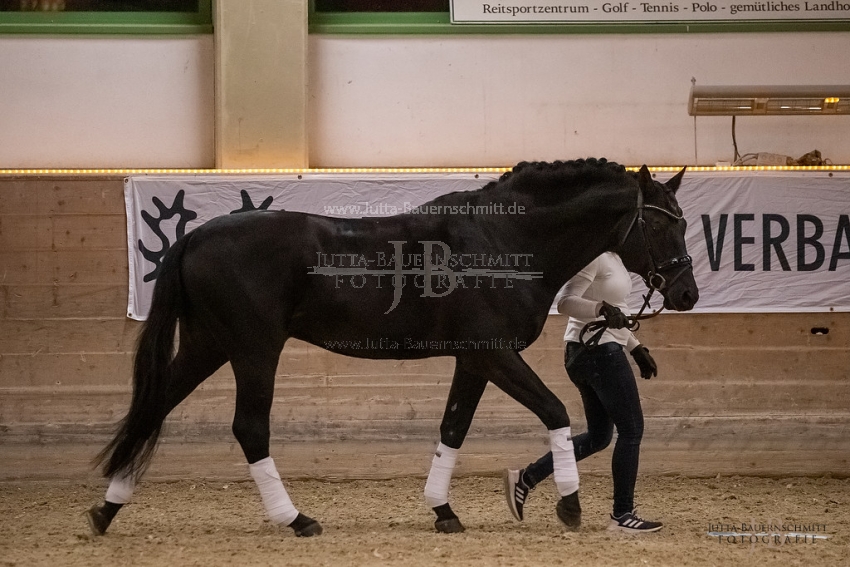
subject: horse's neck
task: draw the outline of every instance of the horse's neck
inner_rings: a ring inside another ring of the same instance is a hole
[[[570,278],[599,255],[615,248],[628,229],[629,222],[636,211],[636,194],[634,188],[627,186],[619,187],[601,186],[575,192],[574,198],[567,198],[558,203],[545,206],[536,205],[533,198],[522,199],[509,195],[502,198],[502,202],[517,201],[525,206],[524,212],[513,225],[514,229],[508,233],[493,231],[502,241],[501,245],[511,249],[520,249],[534,259],[534,263],[544,271],[544,283],[556,291]]]

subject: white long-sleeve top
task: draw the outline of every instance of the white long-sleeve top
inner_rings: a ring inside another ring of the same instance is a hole
[[[604,317],[598,316],[598,309],[603,301],[619,308],[625,315],[631,315],[626,300],[632,290],[632,280],[620,258],[615,252],[605,252],[580,271],[563,286],[556,297],[556,304],[558,312],[569,316],[563,341],[579,341],[580,333],[585,324],[595,320],[604,320]],[[617,342],[630,351],[640,343],[629,329],[622,329],[606,329],[599,342]],[[586,333],[585,340],[590,337]]]

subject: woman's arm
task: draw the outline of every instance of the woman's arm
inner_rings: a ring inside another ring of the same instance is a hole
[[[582,297],[595,279],[598,268],[598,259],[593,261],[571,278],[560,291],[556,299],[557,309],[559,313],[584,320],[589,320],[597,317],[602,303]]]

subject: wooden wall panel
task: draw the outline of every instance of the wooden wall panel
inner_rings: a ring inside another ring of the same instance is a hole
[[[55,214],[48,217],[28,214],[26,215],[12,215],[0,217],[0,245],[4,251],[33,250],[85,250],[114,249],[116,243],[120,243],[122,238],[126,239],[126,230],[125,219],[120,215]]]
[[[0,216],[28,214],[46,217],[62,214],[104,215],[122,215],[124,210],[123,180],[119,178],[99,177],[74,177],[72,178],[10,178],[0,179]]]
[[[127,299],[127,282],[111,284],[42,284],[4,285],[0,286],[0,302],[1,316],[6,319],[52,319],[87,318],[94,319],[113,318],[126,309]]]
[[[127,257],[122,178],[56,179],[0,179],[0,451],[0,479],[36,475],[83,476],[92,474],[88,462],[107,439],[129,403],[133,349],[140,324],[125,317],[127,294]],[[716,474],[847,474],[850,440],[844,433],[850,425],[850,313],[801,313],[797,314],[664,314],[644,324],[638,335],[659,363],[660,375],[649,381],[638,379],[647,423],[641,467],[645,473]],[[454,367],[450,358],[413,361],[368,361],[335,355],[299,341],[290,341],[280,358],[272,420],[272,439],[276,458],[286,463],[285,474],[333,477],[384,477],[425,473],[439,434],[439,424]],[[206,475],[229,477],[245,475],[242,454],[230,431],[235,396],[232,373],[227,366],[210,378],[169,416],[162,451],[150,473],[167,479],[203,467]],[[535,416],[489,385],[459,459],[458,473],[494,473],[506,465],[521,465],[546,450],[547,434]],[[566,405],[577,432],[585,428],[580,401],[563,368],[562,336],[565,318],[552,316],[538,341],[522,355]],[[607,472],[611,464],[609,451],[582,463],[581,471]]]
[[[69,251],[65,250],[32,250],[0,251],[0,263],[5,269],[3,275],[5,284],[63,284],[67,283],[90,284],[114,283],[119,279],[126,279],[128,259],[126,249],[105,249],[101,250]]]

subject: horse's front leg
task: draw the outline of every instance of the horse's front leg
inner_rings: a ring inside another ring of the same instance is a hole
[[[435,525],[438,532],[447,533],[458,533],[464,531],[464,527],[448,503],[448,496],[452,473],[456,462],[457,454],[467,434],[480,399],[487,385],[487,379],[467,370],[465,359],[457,358],[456,368],[440,428],[441,439],[434,456],[424,493],[426,501],[438,516]]]

